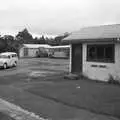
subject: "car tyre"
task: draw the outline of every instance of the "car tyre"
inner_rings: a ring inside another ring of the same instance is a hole
[[[5,62],[3,65],[3,69],[7,69],[7,64]]]

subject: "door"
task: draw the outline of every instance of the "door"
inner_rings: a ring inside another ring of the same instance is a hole
[[[78,73],[82,72],[82,44],[73,44],[72,47],[72,73]]]

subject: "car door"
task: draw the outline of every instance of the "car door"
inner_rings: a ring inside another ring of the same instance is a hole
[[[12,55],[8,55],[10,56],[9,61],[9,66],[12,66],[13,64],[13,56]]]
[[[15,54],[12,54],[11,62],[11,66],[13,66],[15,62],[15,57],[16,59]]]
[[[9,54],[8,57],[6,61],[7,65],[7,66],[11,66],[11,56]]]

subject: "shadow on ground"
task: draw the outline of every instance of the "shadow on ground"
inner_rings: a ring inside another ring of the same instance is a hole
[[[5,114],[1,112],[0,113],[0,120],[16,120],[12,118]]]

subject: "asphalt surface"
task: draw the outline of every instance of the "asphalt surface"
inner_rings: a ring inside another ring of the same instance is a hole
[[[39,59],[33,58],[30,58],[26,59],[20,59],[18,62],[17,67],[14,67],[6,69],[0,69],[0,79],[2,82],[2,79],[8,76],[7,80],[11,81],[7,84],[5,84],[5,87],[3,87],[2,83],[0,86],[4,88],[3,89],[7,89],[5,88],[6,87],[10,85],[10,86],[14,84],[14,80],[12,83],[12,79],[15,79],[15,77],[9,79],[9,76],[18,76],[22,74],[31,74],[31,75],[37,71],[41,71],[42,75],[44,71],[48,72],[48,71],[52,73],[51,71],[60,72],[62,71],[63,72],[68,71],[68,60],[63,60],[64,62],[63,64],[62,60],[57,60],[58,61],[56,64],[56,60],[53,59],[49,60],[48,58],[37,58]],[[44,118],[38,116],[31,112],[25,110],[20,107],[13,104],[1,98],[0,99],[0,120],[44,120]],[[17,78],[21,79],[21,77],[19,77]],[[24,94],[23,92],[22,96]],[[64,67],[64,71],[63,70]],[[16,79],[15,81],[17,81]]]
[[[14,80],[12,84],[12,82],[9,82],[7,85],[5,82],[4,86],[2,83],[0,86],[0,96],[2,96],[2,98],[0,100],[0,112],[7,114],[7,118],[9,116],[13,118],[16,120],[44,120],[44,115],[47,115],[44,113],[48,113],[51,117],[54,116],[54,119],[51,120],[118,120],[117,118],[107,116],[103,115],[96,114],[89,111],[84,110],[80,109],[75,109],[71,107],[66,106],[44,98],[43,97],[39,97],[24,91],[23,89],[22,91],[22,86],[21,86],[20,90],[17,86],[17,84],[14,84]],[[34,75],[33,73],[41,74],[36,72],[38,72],[38,71],[42,73],[41,75],[46,72],[51,72],[50,74],[54,73],[68,72],[69,62],[69,60],[55,59],[41,58],[35,59],[37,58],[34,58],[30,59],[20,59],[18,63],[17,67],[6,69],[7,70],[0,69],[0,80],[8,76],[7,81],[10,75],[14,77],[11,79],[10,77],[10,80],[14,79],[16,80],[17,78],[22,79],[23,76],[18,77],[20,76],[18,75],[25,74],[30,75]],[[43,112],[44,110],[43,119],[36,115],[36,112],[28,112],[30,111],[28,110],[33,111],[35,110],[40,111],[41,108]],[[25,81],[25,84],[28,84],[29,88],[33,83],[26,83]],[[28,99],[31,104],[30,105],[27,103]],[[62,115],[61,115],[59,112],[63,113],[67,113]],[[48,84],[52,84],[52,82],[48,82]],[[12,104],[10,103],[14,103],[17,105]],[[65,118],[60,118],[62,116]],[[71,117],[74,117],[71,119],[69,118]],[[32,105],[33,103],[34,100],[34,105]],[[19,101],[19,105],[17,104]],[[20,86],[20,83],[18,83],[19,85]],[[26,87],[28,86],[26,85],[25,85]],[[5,101],[7,100],[8,98],[8,101]],[[23,107],[27,106],[26,107],[26,108]],[[38,109],[35,108],[39,107],[38,108]],[[69,116],[66,115],[70,115],[70,117]],[[66,119],[65,119],[66,117],[68,118]],[[23,83],[21,84],[22,85],[23,85]],[[12,120],[11,118],[9,119]],[[56,112],[56,116],[55,114]]]
[[[5,76],[18,74],[23,73],[28,73],[32,70],[35,69],[44,70],[48,70],[63,71],[68,72],[68,70],[69,64],[68,66],[69,60],[56,59],[40,58],[35,59],[37,58],[29,58],[27,59],[19,59],[17,66],[18,67],[9,68],[5,70],[4,69],[0,69],[0,76]],[[57,64],[56,62],[57,60]]]
[[[7,115],[1,112],[0,113],[0,120],[16,120]]]

